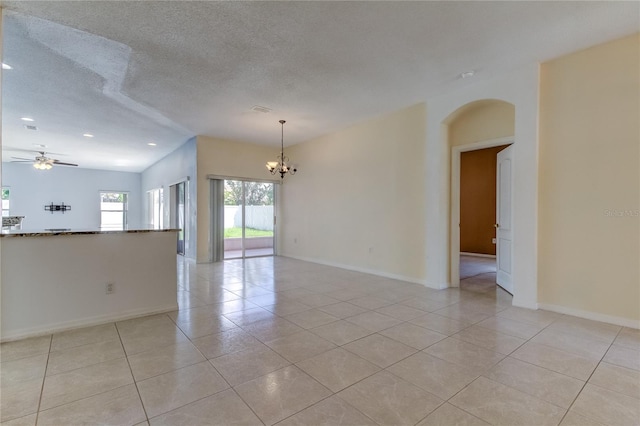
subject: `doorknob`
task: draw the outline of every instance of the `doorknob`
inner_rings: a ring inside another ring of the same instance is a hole
[[[499,224],[497,223],[495,224],[494,225],[495,228],[499,228]]]

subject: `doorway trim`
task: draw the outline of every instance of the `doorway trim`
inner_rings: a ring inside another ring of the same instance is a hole
[[[461,145],[451,147],[451,182],[450,237],[450,274],[452,287],[459,287],[460,283],[459,259],[460,251],[460,177],[461,153],[495,147],[497,146],[514,144],[515,140],[514,136],[492,139]]]

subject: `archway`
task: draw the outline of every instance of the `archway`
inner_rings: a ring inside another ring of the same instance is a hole
[[[514,143],[515,117],[515,105],[499,100],[490,99],[472,102],[459,108],[446,119],[448,142],[451,155],[450,208],[450,255],[449,282],[452,287],[459,287],[461,278],[469,278],[475,274],[479,274],[475,281],[483,284],[488,291],[494,290],[496,283],[512,294],[511,284],[512,236],[508,229],[497,230],[496,208],[497,204],[496,173],[498,153],[508,146]],[[498,233],[509,236],[509,240],[496,238]],[[472,278],[465,283],[474,282]],[[511,189],[510,175],[508,181]],[[497,250],[500,246],[500,257]]]
[[[514,256],[513,271],[514,292],[513,305],[537,309],[538,166],[539,67],[535,65],[509,74],[476,83],[447,94],[429,99],[427,103],[427,117],[425,162],[428,172],[426,183],[426,198],[427,208],[425,222],[426,256],[425,260],[426,284],[433,288],[446,288],[451,286],[450,273],[451,246],[450,241],[451,218],[449,212],[451,185],[451,150],[449,144],[449,127],[447,122],[477,101],[498,100],[512,104],[515,108],[515,118],[513,156],[514,171],[513,180],[513,232],[517,239],[513,249]]]

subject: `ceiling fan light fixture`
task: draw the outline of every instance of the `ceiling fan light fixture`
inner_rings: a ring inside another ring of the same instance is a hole
[[[45,161],[37,160],[33,165],[33,167],[39,170],[49,170],[53,167],[52,166],[49,162]]]

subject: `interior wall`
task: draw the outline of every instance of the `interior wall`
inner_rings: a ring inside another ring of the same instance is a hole
[[[170,196],[170,186],[185,178],[189,178],[188,189],[188,197],[186,221],[188,239],[185,249],[185,258],[196,259],[197,238],[197,217],[199,212],[197,202],[197,179],[196,138],[193,138],[142,172],[141,178],[142,198],[143,209],[142,214],[142,220],[145,226],[151,225],[147,221],[148,201],[146,194],[148,190],[163,188],[164,205],[163,210],[165,227],[169,228]]]
[[[449,140],[450,146],[458,146],[487,140],[513,136],[515,131],[515,108],[513,104],[508,103],[495,100],[477,101],[456,115],[455,119],[450,122],[449,127]]]
[[[568,313],[593,312],[606,316],[631,320],[631,325],[640,326],[640,274],[638,264],[640,257],[640,55],[640,33],[629,37],[587,49],[543,64],[541,71],[540,144],[539,273],[539,299],[541,304],[568,309]]]
[[[496,238],[496,196],[497,154],[507,146],[500,146],[461,153],[460,170],[460,252],[492,255],[496,255],[496,245],[492,240]]]
[[[277,180],[265,167],[266,162],[274,160],[279,153],[279,148],[239,142],[217,139],[205,136],[197,136],[197,206],[198,210],[197,225],[198,240],[197,245],[197,262],[210,262],[210,238],[211,234],[210,223],[210,183],[207,176],[214,175],[228,177],[246,178],[258,180]],[[285,152],[291,157],[288,147]]]
[[[8,163],[3,163],[2,174],[2,185],[10,188],[10,214],[24,216],[22,230],[40,230],[48,228],[68,228],[76,230],[89,229],[100,229],[100,208],[99,191],[129,192],[128,223],[130,229],[142,227],[141,177],[139,173],[107,171],[56,166],[46,171],[37,170],[29,164]],[[71,206],[71,210],[64,213],[58,212],[51,213],[44,210],[44,206],[53,202],[55,204],[64,203]]]
[[[285,178],[281,196],[282,224],[279,252],[288,256],[396,277],[417,282],[424,282],[424,260],[425,256],[424,223],[425,210],[424,187],[425,178],[424,157],[426,110],[425,104],[419,104],[292,147],[287,154],[301,167],[295,176]]]

